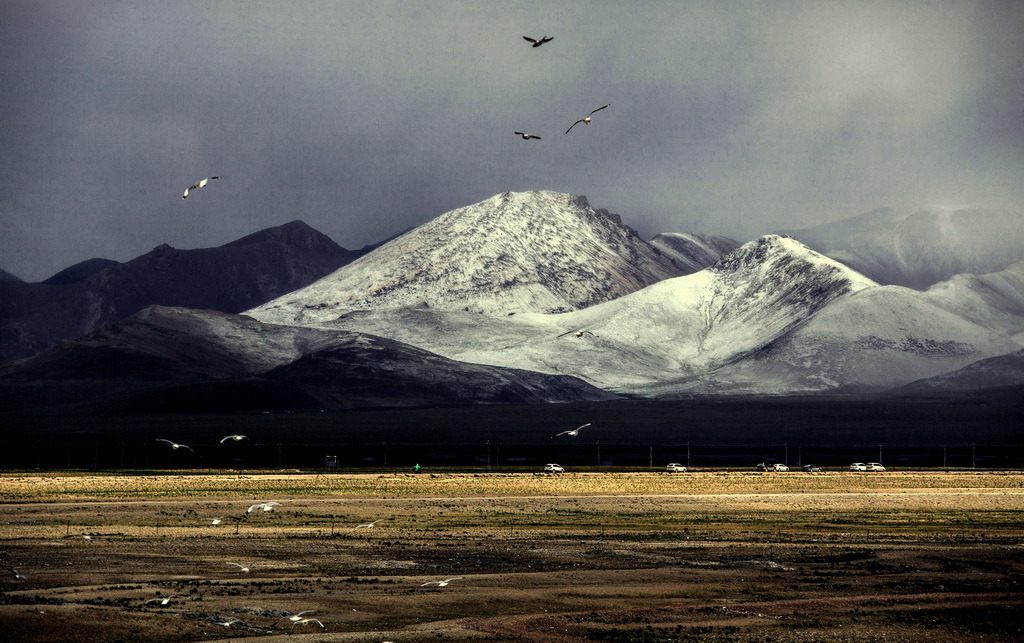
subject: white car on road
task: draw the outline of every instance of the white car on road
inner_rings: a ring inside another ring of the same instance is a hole
[[[549,463],[544,466],[544,473],[562,473],[566,470],[559,464]]]
[[[669,463],[666,468],[666,472],[686,472],[687,468],[679,463]]]

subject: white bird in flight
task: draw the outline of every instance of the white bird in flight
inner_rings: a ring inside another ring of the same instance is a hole
[[[183,449],[181,448],[188,449],[190,452],[195,450],[184,444],[177,443],[167,439],[156,439],[156,441],[166,442],[174,450]]]
[[[222,517],[211,518],[211,525],[218,525],[222,523]]]
[[[241,623],[241,620],[236,618],[228,618],[217,622],[216,624],[221,626],[228,627],[236,623]]]
[[[236,442],[240,442],[240,441],[249,439],[248,436],[239,434],[235,434],[226,436],[220,440],[221,444],[229,440]]]
[[[146,604],[153,603],[157,603],[162,606],[168,605],[173,599],[177,597],[177,595],[167,596],[169,597],[160,598],[156,598],[145,601]]]
[[[188,197],[190,191],[196,190],[206,186],[210,180],[215,180],[221,178],[218,176],[214,176],[205,178],[185,189],[183,196],[183,199]]]
[[[280,503],[271,501],[263,503],[255,504],[249,507],[246,512],[248,514],[253,512],[261,508],[264,512],[268,512],[272,511],[274,506],[280,506]]]
[[[581,338],[586,335],[597,337],[593,332],[585,329],[581,329],[579,330],[571,330],[561,334],[557,336],[559,338],[570,334],[574,334],[576,338]]]
[[[28,578],[22,574],[15,568],[12,567],[11,570],[13,574],[13,579],[21,581],[28,581]]]
[[[319,620],[314,618],[306,618],[294,621],[292,625],[300,625],[310,623],[315,623],[322,627],[325,631],[326,628],[323,623]]]
[[[575,125],[580,123],[589,124],[592,120],[591,116],[598,111],[602,110],[610,106],[610,103],[596,109],[591,112],[585,117],[576,121],[566,130],[565,134],[567,134]]]
[[[247,573],[250,571],[250,568],[240,564],[232,562],[228,562],[227,565],[230,566],[238,567],[240,572]]]
[[[437,581],[430,581],[422,584],[421,587],[431,585],[436,585],[439,587],[445,587],[451,582],[457,580],[461,580],[463,577],[454,577],[443,580]]]
[[[380,519],[367,523],[358,525],[353,527],[351,531],[354,531],[360,529],[369,529],[374,528],[377,523],[382,521],[384,519]]]
[[[306,610],[293,615],[284,616],[281,618],[286,618],[291,621],[295,622],[299,622],[305,614],[315,613],[317,610]]]
[[[578,435],[581,429],[591,425],[593,423],[587,423],[580,426],[575,429],[571,430],[564,431],[557,434],[554,436],[557,437],[563,435],[568,435],[574,437]]]
[[[519,131],[515,131],[514,134],[520,136],[525,140],[534,139],[541,140],[541,136],[529,134]]]
[[[531,43],[533,48],[539,47],[544,44],[554,39],[550,36],[545,36],[538,40],[527,36],[522,37],[527,41]]]

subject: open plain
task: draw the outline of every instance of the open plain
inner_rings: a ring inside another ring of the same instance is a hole
[[[533,474],[529,473],[333,474],[241,472],[189,472],[164,475],[5,473],[0,478],[0,560],[6,568],[0,586],[0,641],[205,641],[214,640],[419,641],[450,640],[535,641],[1017,641],[1023,638],[1019,617],[1024,605],[1024,473],[991,471],[854,473],[843,471],[772,473],[738,472]]]

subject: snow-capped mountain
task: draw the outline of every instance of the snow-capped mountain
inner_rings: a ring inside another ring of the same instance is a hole
[[[592,209],[584,197],[547,191],[519,193],[505,192],[476,204],[453,210],[395,239],[311,285],[248,311],[253,316],[267,322],[309,324],[327,321],[354,310],[387,309],[418,305],[443,310],[466,310],[491,314],[568,311],[608,301],[666,278],[682,275],[682,269],[606,211]]]
[[[723,256],[741,246],[740,242],[728,237],[693,233],[663,233],[657,235],[650,240],[651,245],[657,248],[673,259],[678,266],[683,269],[683,274],[690,274],[711,266]]]
[[[972,209],[939,209],[898,211],[886,208],[873,211],[856,217],[803,230],[791,230],[786,232],[815,250],[844,263],[882,284],[901,285],[921,290],[960,273],[984,274],[999,271],[1016,262],[1024,261],[1024,212]]]
[[[381,334],[463,361],[577,375],[597,385],[615,391],[659,396],[689,394],[777,394],[848,390],[879,390],[961,367],[973,361],[1019,348],[1004,333],[966,318],[940,304],[935,297],[906,288],[879,285],[842,264],[813,251],[792,238],[769,235],[746,244],[704,271],[656,283],[640,291],[582,310],[559,314],[520,314],[502,317],[418,308],[353,312],[323,326]]]

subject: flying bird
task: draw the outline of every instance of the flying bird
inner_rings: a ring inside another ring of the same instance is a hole
[[[586,335],[597,337],[592,331],[582,329],[580,330],[571,330],[561,334],[556,337],[560,337],[559,338],[570,334],[574,334],[576,338],[581,338]]]
[[[545,36],[538,40],[527,36],[522,37],[527,41],[531,43],[533,48],[539,47],[544,44],[554,39],[550,36]]]
[[[145,601],[146,604],[157,603],[161,606],[165,606],[169,604],[177,595],[167,596],[169,597],[160,598],[156,598]]]
[[[461,580],[463,577],[454,577],[443,580],[437,581],[430,581],[422,584],[421,587],[431,585],[436,585],[439,587],[445,587],[451,582],[457,580]]]
[[[211,518],[211,525],[218,525],[222,523],[222,517]]]
[[[315,623],[322,627],[324,630],[326,629],[324,625],[320,620],[313,618],[306,618],[294,621],[292,625],[300,625],[310,623]]]
[[[168,443],[170,447],[174,450],[183,449],[181,448],[188,449],[190,452],[195,450],[186,445],[177,443],[167,439],[157,439],[155,440]]]
[[[196,190],[206,186],[210,180],[215,180],[221,178],[218,176],[211,176],[203,179],[189,187],[184,190],[183,199],[188,197],[190,191]]]
[[[238,567],[240,572],[247,573],[250,571],[249,567],[236,563],[232,562],[228,562],[227,565],[230,566]]]
[[[234,434],[226,436],[220,440],[221,445],[222,444],[227,441],[232,440],[230,441],[238,442],[249,439],[248,436],[239,434]]]
[[[264,503],[254,504],[247,509],[246,514],[249,514],[261,508],[264,512],[268,512],[272,511],[274,506],[280,506],[280,503],[276,502],[266,502]]]
[[[318,610],[306,610],[293,615],[282,616],[281,618],[286,618],[291,621],[298,623],[302,619],[303,615],[311,613],[314,613]]]
[[[568,435],[574,437],[578,435],[581,429],[591,425],[593,423],[587,423],[580,426],[575,429],[571,430],[564,431],[557,434],[554,436],[557,437],[563,435]]]
[[[22,574],[15,568],[12,567],[11,570],[13,574],[13,579],[20,581],[28,581],[28,578]]]
[[[591,112],[585,117],[576,121],[566,130],[565,134],[567,134],[575,125],[580,123],[589,124],[592,120],[591,116],[595,113],[606,108],[610,106],[610,103],[596,109]]]
[[[217,622],[216,624],[221,626],[228,627],[236,623],[241,623],[241,620],[236,618],[230,618]]]
[[[521,136],[525,140],[534,139],[541,140],[541,136],[529,134],[515,130],[514,134]]]
[[[354,531],[360,529],[367,529],[374,528],[377,523],[384,519],[379,519],[369,523],[361,524],[354,527],[351,531]]]

